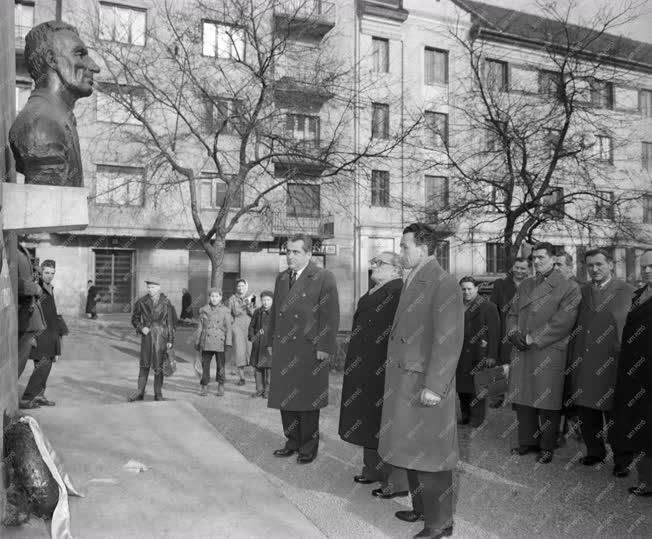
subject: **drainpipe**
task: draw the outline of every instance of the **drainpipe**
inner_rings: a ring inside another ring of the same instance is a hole
[[[62,20],[62,0],[56,0],[55,14],[55,18],[58,22]]]
[[[357,303],[357,299],[361,294],[361,254],[360,213],[360,163],[356,162],[354,170],[354,185],[353,232],[353,267],[354,279],[353,310],[354,312]],[[354,150],[356,157],[359,153],[360,105],[359,88],[360,66],[360,21],[357,6],[354,12],[354,30],[353,34],[354,42],[354,117],[353,125]]]
[[[405,57],[404,53],[405,49],[405,43],[403,39],[401,39],[401,109],[400,130],[401,136],[403,136],[404,130],[405,100],[404,91],[404,75]],[[401,143],[401,188],[401,233],[405,226],[404,207],[404,192],[405,186],[404,163],[404,141],[402,138]]]

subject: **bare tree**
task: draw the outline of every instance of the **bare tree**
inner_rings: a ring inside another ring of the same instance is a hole
[[[510,267],[524,242],[533,243],[545,232],[565,233],[589,243],[598,239],[631,238],[639,233],[633,217],[641,191],[635,176],[639,175],[640,147],[630,139],[637,106],[636,91],[627,89],[636,78],[635,63],[644,53],[635,42],[607,34],[635,16],[637,7],[630,2],[616,10],[598,12],[589,26],[583,27],[569,23],[576,2],[546,3],[539,5],[546,18],[538,18],[528,35],[532,43],[523,54],[515,46],[501,46],[491,37],[522,23],[504,18],[498,28],[480,17],[466,33],[457,28],[453,33],[468,70],[468,79],[458,79],[451,91],[451,126],[444,117],[426,115],[415,146],[432,150],[428,162],[413,160],[420,172],[450,174],[450,194],[447,186],[434,190],[429,200],[414,207],[430,215],[442,232],[467,234],[461,239],[470,240],[479,229],[504,245],[506,267]],[[615,99],[630,100],[626,112],[615,112]],[[467,2],[471,11],[479,7]]]
[[[148,12],[147,29],[138,46],[124,44],[135,36],[117,36],[114,28],[97,13],[89,14],[89,30],[96,40],[95,52],[103,62],[103,81],[99,90],[128,113],[122,125],[101,134],[104,146],[109,136],[128,161],[148,166],[144,183],[150,198],[178,188],[198,235],[198,240],[211,261],[211,285],[221,287],[226,235],[243,224],[254,229],[279,213],[287,183],[301,177],[320,186],[322,198],[330,195],[333,201],[349,200],[351,172],[360,159],[385,156],[403,141],[410,127],[381,141],[371,140],[353,152],[351,126],[356,107],[353,79],[354,67],[345,48],[330,44],[334,23],[334,3],[310,0],[221,0],[217,2],[160,0]],[[220,200],[212,212],[201,211],[201,186],[213,179],[221,183]],[[299,200],[317,196],[313,190],[293,193]],[[130,25],[129,32],[137,32],[136,25]]]

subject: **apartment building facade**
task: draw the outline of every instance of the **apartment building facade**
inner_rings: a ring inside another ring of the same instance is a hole
[[[306,58],[331,47],[350,60],[356,103],[343,140],[354,153],[401,138],[420,115],[443,137],[462,123],[455,87],[469,75],[467,61],[451,31],[468,32],[479,21],[472,4],[445,0],[293,0],[276,4],[268,15],[274,27],[288,33],[286,59],[275,71],[282,82],[273,96],[287,129],[296,139],[319,147],[334,120],[332,105],[338,99],[305,69]],[[204,300],[210,277],[210,262],[198,243],[186,192],[173,188],[152,193],[143,178],[148,172],[141,159],[112,134],[120,129],[140,129],[135,121],[109,97],[110,85],[79,103],[76,108],[86,183],[92,191],[89,228],[75,234],[33,235],[25,239],[37,258],[57,260],[58,307],[66,314],[79,314],[84,306],[87,279],[94,280],[102,292],[101,312],[130,312],[134,300],[144,291],[144,278],[156,273],[174,303],[180,305],[181,288],[188,288],[198,303]],[[310,169],[270,195],[270,213],[244,217],[226,238],[224,292],[230,294],[238,277],[246,278],[253,294],[272,287],[276,273],[284,269],[283,242],[295,232],[306,232],[315,238],[314,260],[334,272],[340,290],[341,330],[349,329],[357,298],[369,288],[369,260],[377,250],[397,250],[402,228],[413,220],[435,220],[438,207],[446,206],[455,192],[455,177],[444,164],[415,172],[412,160],[443,162],[437,139],[420,146],[418,137],[430,136],[419,126],[402,142],[397,142],[388,156],[360,160],[353,174],[346,170],[334,196]],[[652,57],[643,58],[639,66],[626,66],[631,85],[612,89],[603,109],[614,115],[615,135],[628,143],[602,138],[597,141],[608,161],[634,166],[641,198],[639,212],[642,223],[652,223],[652,121]],[[25,34],[34,24],[54,18],[59,8],[63,20],[82,28],[91,13],[98,28],[94,38],[145,48],[147,30],[155,24],[157,14],[148,0],[94,1],[92,11],[84,11],[70,1],[58,6],[55,0],[16,1],[17,110],[25,103],[31,86],[22,58]],[[470,274],[489,280],[503,275],[507,268],[495,229],[471,227],[463,218],[455,227],[440,227],[435,253],[444,267],[458,276]],[[540,53],[521,36],[505,39],[498,32],[485,38],[512,85],[528,75],[518,72],[518,65],[537,64]],[[242,46],[237,32],[228,31],[229,41],[224,41],[224,24],[189,11],[201,32],[198,55],[219,62]],[[226,195],[226,187],[211,169],[201,171],[198,195],[203,220],[209,227]],[[637,279],[636,260],[644,243],[619,244],[615,250],[618,276]],[[577,257],[587,246],[581,239],[553,227],[539,235]],[[227,100],[210,113],[216,117],[237,116],[237,101]],[[632,187],[616,180],[603,188],[606,193]],[[279,174],[296,163],[275,162],[273,173]],[[244,188],[240,205],[253,196]],[[201,150],[190,148],[188,154],[197,160]],[[501,18],[500,10],[489,14]]]

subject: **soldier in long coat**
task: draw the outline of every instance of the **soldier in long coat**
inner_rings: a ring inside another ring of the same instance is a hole
[[[652,251],[646,251],[641,258],[641,272],[646,285],[634,293],[631,309],[627,316],[623,331],[615,395],[615,406],[616,438],[625,450],[637,453],[638,486],[628,488],[629,492],[637,496],[652,497]]]
[[[174,324],[174,313],[172,305],[168,298],[160,290],[160,283],[158,279],[152,278],[146,281],[148,294],[142,297],[135,303],[131,321],[133,326],[141,337],[140,366],[137,391],[128,398],[128,402],[143,401],[150,370],[154,369],[154,388],[155,400],[159,401],[164,400],[162,395],[163,377],[162,367],[165,353],[171,348],[174,342],[175,331]]]
[[[312,462],[317,456],[319,437],[319,410],[328,404],[330,357],[337,352],[336,336],[339,325],[339,304],[337,288],[334,277],[330,271],[318,267],[310,261],[312,250],[312,241],[309,236],[297,235],[287,242],[287,259],[289,270],[279,274],[276,280],[268,340],[271,345],[272,363],[268,407],[280,410],[286,442],[284,447],[273,452],[278,457],[288,457],[298,452],[297,462],[305,464]]]
[[[614,454],[614,476],[621,477],[628,475],[628,468],[633,456],[621,447],[612,427],[614,423],[613,411],[617,369],[622,331],[631,303],[633,287],[613,276],[613,262],[609,253],[601,249],[589,250],[585,255],[586,267],[593,282],[582,286],[582,297],[576,326],[569,344],[569,356],[567,388],[569,395],[566,405],[576,406],[581,426],[581,433],[588,452],[579,462],[588,466],[602,462],[607,456],[602,434],[604,422],[607,426],[607,438]]]
[[[561,418],[560,411],[562,407],[568,339],[576,320],[581,294],[579,287],[574,281],[565,279],[563,275],[553,267],[554,257],[554,247],[549,243],[545,242],[533,246],[533,257],[536,277],[526,279],[520,286],[507,318],[507,331],[510,341],[514,345],[510,369],[508,398],[512,403],[517,415],[518,427],[518,446],[511,451],[516,454],[523,455],[533,451],[539,453],[538,462],[549,463],[553,457]]]
[[[420,536],[427,537],[435,536],[439,533],[451,534],[453,523],[453,495],[452,472],[458,461],[456,413],[455,373],[463,342],[463,308],[461,294],[456,280],[441,267],[433,256],[428,256],[428,247],[432,239],[432,231],[426,224],[416,223],[405,227],[401,241],[401,251],[404,267],[412,269],[406,279],[389,337],[385,390],[378,453],[383,460],[395,466],[407,469],[413,507],[412,511],[398,511],[395,517],[412,523],[424,518],[425,524]]]
[[[462,292],[465,309],[464,314],[464,343],[456,371],[456,385],[461,407],[462,416],[458,424],[465,425],[471,423],[471,427],[477,427],[484,421],[486,412],[486,399],[476,399],[474,381],[474,375],[482,369],[495,366],[500,338],[499,330],[500,322],[498,312],[495,305],[490,301],[478,294],[478,284],[473,277],[467,276],[459,281]]]
[[[408,494],[407,477],[404,470],[395,468],[383,462],[377,453],[385,380],[385,366],[389,333],[391,328],[403,285],[400,256],[392,252],[382,252],[371,260],[372,275],[375,285],[359,299],[353,320],[352,329],[345,362],[339,421],[339,435],[345,441],[363,447],[363,471],[354,477],[355,482],[365,484],[381,481],[381,487],[372,491],[372,495],[386,499]]]

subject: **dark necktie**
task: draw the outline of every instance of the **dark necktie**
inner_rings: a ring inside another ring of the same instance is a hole
[[[291,271],[290,273],[289,286],[290,290],[292,288],[296,281],[296,273],[295,271]]]

